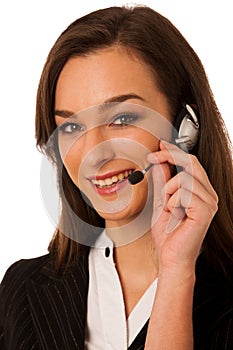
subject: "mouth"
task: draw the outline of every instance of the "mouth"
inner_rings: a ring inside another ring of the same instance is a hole
[[[96,176],[95,178],[91,179],[90,180],[93,185],[99,189],[106,188],[110,188],[127,179],[132,174],[134,170],[132,169],[128,170],[125,170],[119,173],[116,173],[103,176]]]

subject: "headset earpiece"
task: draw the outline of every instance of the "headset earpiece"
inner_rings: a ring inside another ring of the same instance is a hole
[[[178,145],[181,148],[187,151],[189,151],[194,148],[197,142],[199,133],[199,122],[197,117],[193,109],[190,105],[186,104],[177,117],[174,126],[177,131],[177,135],[174,135],[173,140],[174,138],[174,143]]]

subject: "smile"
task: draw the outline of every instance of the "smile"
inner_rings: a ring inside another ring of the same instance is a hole
[[[92,184],[97,187],[100,188],[109,188],[117,183],[126,179],[132,174],[133,170],[127,170],[118,174],[112,175],[114,176],[98,179],[91,179]]]

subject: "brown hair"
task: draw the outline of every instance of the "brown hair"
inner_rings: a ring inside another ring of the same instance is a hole
[[[197,105],[201,126],[198,144],[193,151],[205,169],[213,186],[219,197],[219,209],[210,226],[203,245],[203,253],[208,262],[218,270],[226,272],[228,266],[233,264],[233,224],[232,220],[233,204],[233,198],[232,194],[233,182],[232,153],[231,144],[222,119],[215,102],[204,70],[199,58],[178,30],[172,25],[170,21],[155,11],[145,6],[137,6],[135,7],[113,7],[93,12],[73,22],[59,37],[50,52],[44,67],[38,88],[36,114],[36,129],[37,145],[48,154],[58,168],[62,168],[61,160],[56,152],[51,152],[46,146],[49,139],[56,127],[54,119],[54,103],[56,84],[59,75],[66,61],[73,56],[82,56],[113,45],[118,45],[138,55],[151,69],[161,90],[167,97],[174,115],[178,112],[183,102]],[[63,169],[58,179],[62,204],[61,225],[56,231],[49,247],[50,252],[54,254],[58,269],[65,263],[68,264],[79,255],[80,244],[61,233],[68,229],[71,237],[85,228],[80,224],[77,229],[76,224],[69,215],[67,204],[82,221],[90,224],[94,227],[104,227],[104,222],[94,210],[85,203],[79,190],[70,179],[65,169]]]

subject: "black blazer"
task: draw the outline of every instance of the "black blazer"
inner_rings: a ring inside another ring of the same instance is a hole
[[[21,260],[9,268],[0,286],[0,350],[7,350],[43,350],[63,350],[84,349],[87,301],[88,285],[88,255],[84,254],[80,259],[79,264],[72,265],[68,271],[61,277],[56,274],[52,267],[50,256],[46,255],[35,259]],[[194,297],[194,309],[193,313],[195,350],[233,350],[233,287],[231,283],[224,282],[204,269],[202,263],[197,263],[197,276]],[[143,350],[144,346],[148,323],[147,322],[128,350]]]

